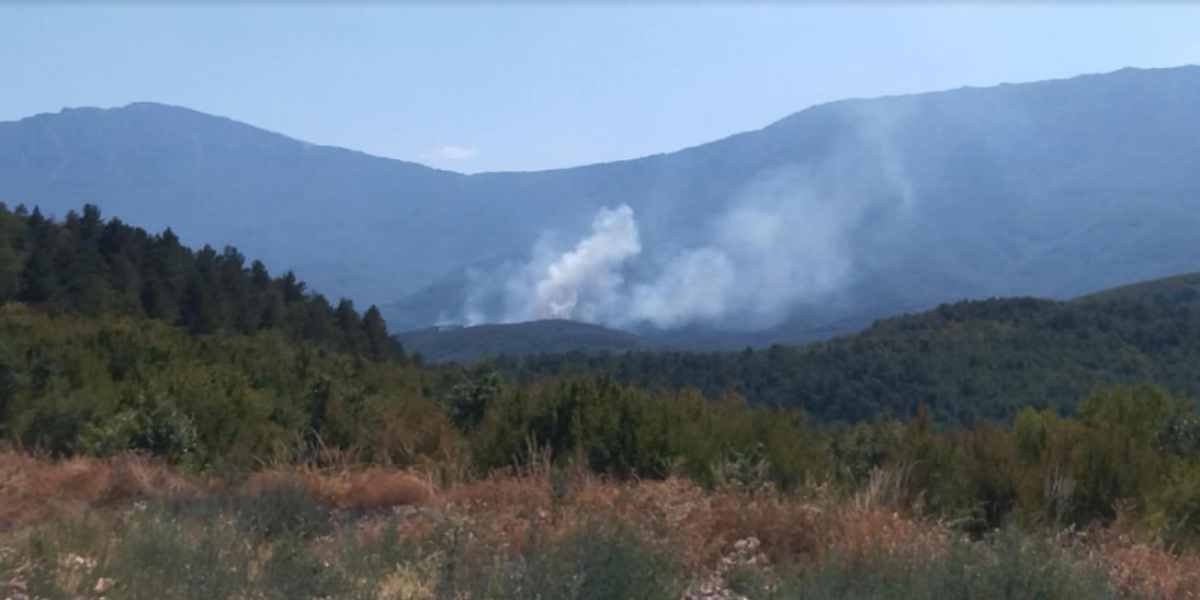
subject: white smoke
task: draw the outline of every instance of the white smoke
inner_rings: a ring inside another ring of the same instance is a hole
[[[535,245],[531,258],[525,265],[507,265],[473,282],[464,315],[471,324],[487,319],[478,307],[479,290],[503,289],[505,312],[499,320],[510,322],[547,318],[563,318],[624,327],[670,329],[698,323],[750,329],[775,325],[804,304],[823,302],[850,283],[858,268],[879,258],[861,256],[864,248],[900,231],[892,224],[913,207],[915,192],[891,143],[891,128],[900,116],[896,113],[850,111],[854,136],[825,154],[824,160],[764,171],[740,188],[708,223],[701,244],[680,250],[643,253],[643,244],[632,207],[601,208],[592,221],[591,232],[564,253],[548,233]]]
[[[509,320],[556,318],[598,322],[611,310],[624,282],[621,269],[625,262],[641,253],[641,242],[632,209],[625,204],[613,209],[602,208],[592,222],[592,234],[578,242],[573,249],[548,261],[535,259],[507,285],[510,298]],[[543,250],[534,253],[545,257],[547,253]]]
[[[691,323],[735,319],[752,327],[771,325],[783,319],[791,308],[801,301],[815,300],[845,284],[851,270],[848,228],[854,221],[853,209],[844,199],[820,194],[805,171],[783,171],[764,175],[744,188],[728,209],[710,224],[709,244],[683,252],[667,260],[656,278],[632,286],[628,310],[619,323],[626,326],[645,321],[661,329],[670,329]]]

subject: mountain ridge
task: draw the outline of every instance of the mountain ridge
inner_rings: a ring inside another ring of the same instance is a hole
[[[465,270],[525,262],[539,237],[556,230],[565,244],[583,234],[596,210],[628,202],[634,209],[645,243],[645,266],[711,242],[713,222],[748,185],[777,169],[821,170],[840,155],[873,165],[865,180],[878,180],[867,207],[844,232],[852,273],[830,294],[794,305],[781,319],[784,329],[803,332],[929,306],[956,298],[1027,294],[1063,298],[1114,285],[1194,268],[1198,249],[1185,230],[1200,223],[1195,198],[1200,187],[1193,169],[1200,123],[1194,100],[1200,93],[1200,67],[1125,70],[1052,80],[828,102],[805,108],[762,127],[695,146],[639,158],[543,171],[463,174],[333,146],[316,145],[230,119],[158,103],[135,103],[120,109],[69,109],[0,124],[0,200],[39,206],[56,215],[90,201],[149,229],[174,228],[187,243],[231,244],[298,273],[326,295],[382,305],[394,330],[427,326],[461,309],[468,292]],[[888,161],[893,161],[917,199],[909,216],[889,208]],[[96,125],[117,116],[191,115],[160,124],[153,117]],[[755,329],[730,316],[731,322],[700,324],[714,331]],[[425,293],[438,280],[451,283]]]

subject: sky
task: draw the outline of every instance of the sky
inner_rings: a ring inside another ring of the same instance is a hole
[[[809,106],[834,100],[1058,78],[1135,67],[1163,67],[1200,63],[1200,5],[1185,4],[924,2],[919,4],[770,2],[740,3],[670,1],[651,4],[584,2],[323,3],[310,0],[297,3],[6,2],[0,5],[0,122],[78,106],[114,107],[141,100],[175,104],[231,118],[314,143],[333,145],[462,172],[551,169],[669,152],[763,126]]]

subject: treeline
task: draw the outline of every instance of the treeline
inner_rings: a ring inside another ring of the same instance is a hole
[[[910,418],[923,406],[938,422],[968,424],[977,418],[1009,420],[1028,405],[1070,413],[1075,403],[1097,385],[1156,381],[1175,393],[1200,396],[1200,313],[1190,286],[1171,294],[1158,285],[1145,298],[1126,288],[1119,296],[1063,302],[1023,298],[968,301],[943,305],[932,311],[882,320],[859,333],[805,346],[782,346],[736,352],[697,352],[573,353],[495,359],[494,364],[514,379],[525,383],[572,374],[606,374],[639,387],[674,390],[694,385],[711,399],[731,390],[760,405],[803,408],[810,416],[825,421],[859,422],[883,413]]]
[[[219,252],[208,246],[196,252],[182,245],[170,228],[156,236],[115,219],[103,220],[99,208],[87,204],[80,213],[69,212],[61,223],[47,218],[36,208],[29,213],[22,204],[12,211],[0,203],[0,304],[20,301],[50,312],[68,311],[91,317],[107,315],[144,316],[182,327],[195,334],[234,332],[249,335],[265,330],[280,331],[296,339],[305,340],[336,351],[365,356],[378,361],[402,361],[406,358],[399,342],[389,335],[380,312],[373,305],[361,316],[349,299],[342,299],[335,307],[321,294],[310,291],[291,271],[273,278],[259,260],[247,265],[245,257],[230,246]]]

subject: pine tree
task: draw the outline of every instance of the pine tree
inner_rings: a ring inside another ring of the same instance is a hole
[[[334,310],[324,296],[320,294],[312,294],[304,306],[304,319],[301,332],[302,337],[318,344],[326,346],[337,339]]]
[[[221,293],[217,270],[218,264],[216,251],[210,246],[206,245],[202,250],[196,253],[194,270],[189,278],[183,300],[180,317],[181,322],[195,333],[204,334],[214,333],[227,327],[229,323],[226,307]]]
[[[365,313],[362,320],[362,329],[366,347],[365,352],[370,359],[379,362],[405,362],[404,350],[398,340],[388,334],[385,321],[376,306],[371,305]]]
[[[335,317],[341,337],[341,342],[340,346],[342,350],[352,354],[359,354],[365,350],[366,342],[364,332],[362,331],[360,317],[351,300],[342,297],[335,311]]]
[[[143,304],[146,315],[172,323],[178,322],[180,318],[180,305],[193,268],[190,251],[180,245],[178,238],[169,227],[151,243],[148,269],[144,276]]]
[[[255,290],[261,292],[268,290],[271,283],[271,278],[264,264],[258,260],[254,260],[250,270],[250,275],[251,283]]]
[[[193,272],[187,282],[180,309],[179,322],[195,334],[210,334],[216,332],[219,326],[216,303],[209,290],[205,285],[202,276],[197,272]]]
[[[284,302],[289,304],[300,301],[304,298],[305,292],[305,284],[298,279],[293,271],[290,270],[286,272],[281,281],[281,286]]]
[[[227,246],[224,251],[217,259],[217,265],[219,293],[223,305],[227,307],[234,328],[247,335],[255,333],[260,326],[263,307],[258,294],[254,294],[251,288],[250,276],[244,266],[244,257],[235,248]]]
[[[58,274],[55,270],[55,259],[57,252],[58,237],[52,223],[45,218],[36,206],[26,221],[26,238],[29,242],[28,255],[21,277],[22,281],[20,299],[25,302],[55,307],[61,296],[61,287]]]
[[[21,291],[21,274],[24,262],[21,253],[24,228],[21,218],[8,211],[4,204],[0,202],[0,304],[6,303],[16,299]]]

